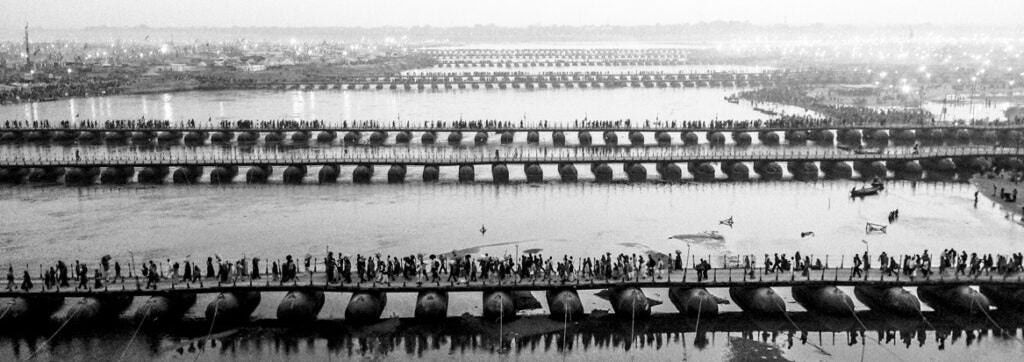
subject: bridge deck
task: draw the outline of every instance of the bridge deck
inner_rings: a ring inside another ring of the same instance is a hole
[[[451,292],[476,292],[496,290],[521,290],[530,291],[569,288],[588,290],[622,287],[655,288],[682,287],[780,287],[808,285],[856,286],[860,285],[881,286],[980,285],[1024,287],[1020,273],[1004,274],[994,273],[971,276],[955,275],[951,268],[940,274],[937,267],[932,269],[932,275],[911,277],[897,273],[890,276],[877,269],[872,269],[855,278],[850,268],[831,268],[819,270],[810,270],[806,276],[799,272],[778,272],[765,274],[761,268],[755,269],[752,279],[742,268],[719,268],[708,271],[709,279],[698,281],[696,272],[691,269],[669,271],[660,279],[646,277],[628,280],[581,277],[570,281],[536,280],[507,280],[500,283],[496,278],[458,283],[447,281],[447,275],[442,275],[440,282],[430,282],[428,278],[421,284],[414,278],[408,280],[400,276],[396,280],[386,284],[370,282],[356,283],[327,283],[326,273],[320,272],[301,273],[296,280],[285,283],[273,280],[268,274],[257,280],[241,277],[230,283],[220,283],[215,279],[204,278],[200,283],[184,283],[167,278],[160,281],[154,289],[147,289],[145,278],[135,278],[107,284],[101,289],[92,289],[94,281],[89,279],[89,288],[83,289],[69,288],[44,290],[42,280],[33,280],[34,286],[33,290],[10,289],[0,290],[0,297],[39,295],[85,296],[94,295],[155,295],[169,293],[214,293],[232,291],[276,291],[313,290],[329,292],[348,292],[361,291],[384,292],[417,292],[425,290],[441,290]]]
[[[834,131],[843,130],[962,130],[979,131],[1024,130],[1024,123],[991,125],[918,124],[897,124],[881,125],[877,124],[855,125],[807,125],[723,127],[719,126],[693,127],[623,126],[599,127],[595,126],[555,125],[546,126],[534,125],[527,125],[520,127],[496,127],[476,128],[447,126],[443,127],[420,126],[415,121],[402,126],[360,126],[354,125],[344,126],[333,124],[320,127],[297,127],[251,128],[211,126],[186,127],[174,125],[164,128],[94,127],[85,127],[77,126],[69,128],[47,127],[0,128],[0,133],[7,132],[21,133],[26,132],[55,132],[59,131],[100,132],[165,132],[169,131],[188,132],[315,132],[323,131],[346,132],[461,132],[465,133],[486,132],[490,133],[513,132],[587,132],[600,133],[608,131],[617,132],[668,132],[672,133],[687,132],[781,132],[793,130],[815,131],[824,130]]]
[[[79,160],[72,157],[52,158],[45,156],[34,158],[18,158],[8,157],[0,161],[0,167],[101,167],[198,166],[234,165],[239,166],[264,165],[274,166],[295,165],[357,165],[361,164],[382,165],[398,164],[405,165],[428,165],[443,166],[506,164],[629,163],[742,162],[775,161],[779,162],[911,160],[972,157],[1015,157],[1024,156],[1024,149],[1007,147],[962,147],[958,148],[928,148],[916,153],[904,149],[877,154],[859,154],[836,150],[755,150],[729,149],[721,150],[656,149],[632,150],[625,152],[610,152],[567,150],[525,150],[523,154],[512,156],[506,151],[496,158],[492,152],[474,150],[401,150],[394,152],[378,152],[374,149],[342,153],[337,151],[306,150],[306,154],[296,153],[286,156],[232,154],[223,156],[187,151],[176,154],[148,154],[143,156],[118,154],[91,157],[87,155]]]

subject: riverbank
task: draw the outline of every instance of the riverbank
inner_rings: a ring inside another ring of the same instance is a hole
[[[957,89],[949,85],[919,89],[909,88],[905,91],[901,89],[882,88],[871,85],[854,86],[850,85],[831,85],[812,88],[807,89],[806,96],[815,100],[817,104],[833,106],[855,106],[875,108],[919,109],[927,103],[937,103],[945,105],[966,105],[970,103],[980,106],[993,102],[1018,103],[1024,103],[1024,91],[1013,88],[990,88],[967,90]]]
[[[224,90],[247,89],[249,84],[274,81],[282,82],[329,81],[345,77],[399,74],[404,71],[432,67],[436,62],[434,58],[420,54],[411,54],[403,56],[383,58],[378,62],[355,64],[304,64],[279,66],[260,71],[246,71],[223,67],[210,68],[205,70],[184,72],[147,72],[141,67],[134,67],[117,70],[116,75],[117,82],[80,82],[69,85],[46,85],[36,88],[49,90],[43,96],[35,95],[41,91],[37,90],[21,96],[11,93],[3,98],[3,104],[10,104],[44,102],[86,96],[121,94],[144,94],[178,92],[200,90]]]
[[[1012,194],[1016,192],[1024,191],[1024,183],[1019,178],[1015,179],[1008,174],[994,174],[990,173],[984,176],[975,176],[971,182],[977,189],[979,194],[983,195],[1006,212],[1005,218],[1013,220],[1018,224],[1024,226],[1024,199],[1019,198],[1014,201],[1007,201],[1000,196],[1000,192]]]
[[[434,66],[435,60],[431,57],[416,54],[405,56],[388,58],[378,63],[356,64],[307,64],[282,66],[254,72],[234,70],[217,69],[195,72],[171,73],[163,73],[158,77],[138,77],[122,89],[122,94],[137,94],[160,93],[196,90],[225,90],[244,89],[253,83],[278,82],[300,82],[329,81],[352,76],[364,76],[398,74],[403,71]]]

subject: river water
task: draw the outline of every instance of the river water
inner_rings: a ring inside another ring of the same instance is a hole
[[[688,253],[716,262],[726,255],[800,252],[840,264],[837,254],[886,251],[891,254],[934,252],[951,247],[989,253],[1019,252],[1024,246],[1024,231],[1008,212],[984,197],[974,203],[974,187],[965,183],[892,182],[881,196],[852,200],[846,196],[854,181],[681,184],[559,184],[552,179],[537,185],[458,184],[451,170],[443,170],[442,183],[390,185],[377,181],[370,185],[231,185],[88,187],[20,186],[0,188],[0,252],[5,262],[33,266],[52,263],[55,258],[74,258],[92,263],[108,253],[118,260],[202,259],[215,253],[228,259],[257,256],[272,261],[286,254],[322,256],[327,248],[336,252],[391,255],[456,251],[495,255],[537,251],[549,255],[599,256],[604,253]],[[740,89],[642,89],[626,88],[412,92],[397,91],[248,91],[192,92],[79,99],[0,107],[0,119],[164,118],[169,119],[341,119],[420,120],[485,119],[569,122],[574,119],[754,119],[767,117],[743,104],[726,103],[722,98]],[[922,335],[927,344],[878,343],[873,331],[867,344],[849,343],[845,326],[827,334],[834,342],[817,342],[828,354],[810,345],[753,335],[755,341],[735,333],[715,332],[703,348],[694,348],[694,333],[653,332],[636,334],[629,325],[578,327],[609,342],[584,347],[578,340],[567,354],[557,348],[519,347],[499,354],[492,340],[498,335],[489,325],[469,340],[436,330],[412,332],[388,323],[349,332],[365,338],[339,339],[329,333],[287,333],[275,328],[248,328],[217,338],[218,347],[190,351],[188,339],[204,335],[206,327],[172,333],[145,333],[128,348],[130,359],[272,360],[359,357],[390,359],[493,359],[586,360],[604,358],[652,360],[689,358],[706,359],[781,358],[799,360],[872,358],[913,360],[924,359],[1011,358],[1024,350],[1024,342],[971,331],[971,343],[946,341],[940,349],[934,330]],[[90,334],[70,332],[39,348],[55,327],[31,337],[0,337],[0,359],[25,358],[38,348],[45,359],[108,359],[128,346],[134,324]],[[517,344],[560,337],[559,326],[551,327],[528,317]],[[450,316],[480,315],[479,293],[452,296]],[[384,316],[411,317],[414,295],[390,296]],[[329,295],[321,318],[342,319],[348,294]],[[717,230],[725,242],[687,244],[668,237]],[[901,216],[884,234],[864,234],[865,222],[885,223],[887,214],[898,208]],[[272,318],[281,294],[267,293],[255,317]],[[580,294],[587,311],[610,309],[608,303],[588,291]],[[656,313],[675,313],[663,289],[649,289],[647,295],[666,303],[653,308]],[[212,296],[202,296],[189,315],[198,317]],[[960,328],[986,323],[985,319],[964,321]],[[718,223],[730,216],[736,222],[731,228]],[[522,179],[521,168],[513,168],[513,177]],[[711,290],[724,298],[725,290]],[[792,301],[784,287],[779,292]],[[739,311],[733,304],[723,310]],[[803,309],[791,302],[790,310]]]
[[[340,91],[329,90],[311,91],[237,91],[189,92],[66,99],[52,102],[16,104],[0,106],[0,120],[23,120],[140,119],[194,119],[198,121],[226,119],[320,119],[335,122],[346,120],[420,121],[431,120],[483,119],[570,122],[576,119],[690,120],[761,119],[771,118],[745,105],[725,102],[723,98],[745,90],[741,88],[679,88],[567,89],[538,90],[516,89],[424,91],[362,90]],[[776,106],[781,110],[791,114],[804,112],[796,107]]]

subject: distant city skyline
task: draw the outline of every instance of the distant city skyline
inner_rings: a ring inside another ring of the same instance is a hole
[[[440,27],[491,24],[503,26],[554,25],[642,25],[729,21],[748,22],[756,24],[918,24],[929,23],[939,25],[1020,25],[1024,6],[1023,1],[983,0],[968,2],[949,0],[915,0],[901,1],[879,0],[840,1],[787,0],[768,1],[752,0],[689,1],[643,0],[612,2],[585,0],[542,1],[538,0],[492,1],[467,0],[405,1],[392,0],[358,1],[302,0],[293,2],[258,0],[181,0],[172,2],[141,0],[60,0],[26,1],[4,0],[0,4],[0,29],[21,29],[27,21],[32,27],[67,29],[101,26],[128,27],[143,25],[152,27],[346,27],[413,26],[427,25]]]

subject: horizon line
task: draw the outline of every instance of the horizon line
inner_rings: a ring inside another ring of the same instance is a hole
[[[447,25],[439,26],[427,24],[393,25],[361,26],[327,25],[296,26],[292,25],[279,26],[275,25],[247,25],[219,26],[213,25],[191,26],[152,26],[145,24],[112,26],[108,25],[97,25],[78,27],[62,27],[32,26],[28,23],[29,29],[44,30],[78,30],[101,29],[237,29],[255,28],[276,29],[380,29],[403,28],[426,28],[449,29],[484,27],[511,29],[520,29],[554,27],[580,28],[597,27],[637,28],[657,26],[671,27],[678,26],[689,26],[713,24],[722,25],[730,24],[757,27],[791,27],[795,28],[818,27],[897,27],[916,26],[939,27],[1004,28],[1024,28],[1024,23],[1008,23],[1004,24],[976,22],[950,23],[934,23],[930,22],[916,23],[862,22],[836,23],[814,22],[806,23],[802,22],[794,23],[787,22],[773,23],[764,23],[747,21],[725,20],[678,23],[620,24],[544,24],[502,25],[491,23],[484,23],[460,25]],[[19,25],[15,27],[0,27],[0,29],[15,30],[23,30],[24,26]]]

